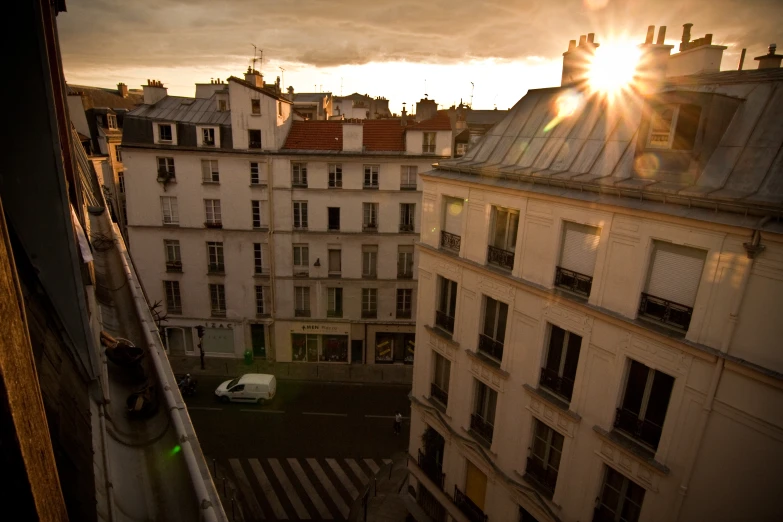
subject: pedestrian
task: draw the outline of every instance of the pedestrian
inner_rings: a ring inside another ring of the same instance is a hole
[[[394,434],[401,434],[402,417],[401,413],[397,410],[395,414],[394,427]]]

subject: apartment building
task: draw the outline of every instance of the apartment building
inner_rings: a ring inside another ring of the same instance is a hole
[[[783,445],[783,358],[779,349],[782,332],[778,311],[783,305],[782,155],[783,71],[773,46],[755,71],[719,71],[723,46],[712,45],[710,36],[691,41],[688,23],[678,54],[650,32],[642,49],[643,86],[613,98],[586,95],[584,69],[575,61],[594,52],[593,35],[572,43],[564,56],[563,85],[529,91],[500,123],[461,158],[443,161],[423,176],[418,299],[409,465],[419,507],[436,521],[605,521],[778,520]]]

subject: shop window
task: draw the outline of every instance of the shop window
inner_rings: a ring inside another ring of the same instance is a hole
[[[323,362],[348,362],[348,336],[330,335],[324,335],[322,338],[322,351],[320,359]]]
[[[292,361],[299,362],[318,362],[319,340],[317,335],[292,334]]]
[[[413,360],[415,351],[415,334],[411,333],[387,332],[377,332],[375,340],[376,344],[375,351],[375,357],[376,363],[396,363],[413,364]]]

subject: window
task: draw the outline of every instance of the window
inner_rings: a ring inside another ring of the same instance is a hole
[[[506,326],[507,322],[508,306],[507,304],[485,296],[484,299],[484,314],[483,329],[479,336],[478,350],[488,356],[495,359],[499,364],[502,360]]]
[[[308,186],[307,173],[307,163],[292,163],[292,186],[296,187],[305,188]]]
[[[362,318],[375,318],[377,315],[377,289],[373,288],[364,288],[362,291]]]
[[[363,203],[363,231],[377,231],[378,227],[378,203]]]
[[[296,229],[308,229],[308,205],[306,201],[293,201],[293,227]]]
[[[264,274],[263,260],[262,243],[253,243],[254,251],[254,274]]]
[[[215,128],[202,128],[202,146],[214,147],[216,143],[215,140]]]
[[[617,414],[614,425],[619,430],[653,449],[657,449],[661,434],[674,382],[674,378],[666,374],[648,367],[636,361],[631,361],[623,399],[621,407],[617,409]]]
[[[400,190],[415,190],[417,187],[417,166],[401,166],[401,173]]]
[[[118,187],[119,193],[124,194],[125,192],[124,171],[119,171],[118,174]]]
[[[299,362],[318,362],[319,350],[319,336],[315,335],[292,334],[292,360]]]
[[[411,245],[399,245],[398,251],[397,277],[403,279],[409,279],[413,277],[413,265],[414,247]]]
[[[490,236],[490,243],[488,247],[487,263],[508,270],[513,270],[517,232],[518,231],[519,215],[518,211],[495,206],[492,206],[492,216]]]
[[[121,146],[118,145],[114,147],[115,157],[116,162],[121,163],[122,161]]]
[[[610,467],[605,466],[605,475],[600,499],[593,518],[593,522],[638,522],[645,493],[643,488]]]
[[[182,266],[179,240],[164,240],[164,245],[166,268],[168,272],[182,272]]]
[[[250,129],[248,132],[248,149],[261,149],[262,147],[261,130]]]
[[[251,113],[255,115],[260,115],[261,113],[261,108],[260,99],[251,99]]]
[[[328,182],[328,188],[342,188],[342,164],[328,164],[328,173],[329,177]]]
[[[362,245],[362,277],[369,278],[373,278],[377,277],[377,261],[378,247],[375,245]]]
[[[463,142],[464,143],[458,143],[456,144],[455,157],[460,157],[464,156],[467,152],[468,148],[468,144]]]
[[[341,249],[328,249],[328,273],[330,277],[340,277],[341,273]]]
[[[112,114],[107,114],[107,125],[109,129],[116,129],[118,128],[116,115]]]
[[[256,313],[258,315],[265,315],[269,313],[266,309],[265,302],[265,288],[257,284],[255,287]]]
[[[171,124],[158,124],[159,136],[159,141],[164,142],[169,142],[173,141],[172,126]]]
[[[175,179],[175,175],[174,158],[170,157],[157,157],[158,169],[158,180],[164,180],[169,181]]]
[[[277,103],[278,112],[278,116],[282,116],[283,114],[282,103],[283,102],[279,101]]]
[[[363,188],[368,189],[377,189],[379,186],[378,178],[380,165],[364,165],[364,177]]]
[[[121,200],[120,203],[121,216],[123,224],[127,225],[128,221],[127,210],[127,204],[125,200]]]
[[[686,332],[690,323],[706,256],[704,251],[660,241],[654,241],[651,262],[645,289],[641,296],[639,312],[640,316]]]
[[[462,220],[464,200],[455,198],[445,197],[443,201],[443,227],[441,231],[441,236],[440,247],[454,254],[458,254],[461,246]]]
[[[222,228],[221,204],[219,199],[204,199],[205,207],[205,218],[206,216],[205,226],[212,228]]]
[[[162,221],[164,225],[179,225],[178,207],[177,198],[169,196],[160,196],[162,215]]]
[[[400,203],[400,217],[399,232],[413,232],[415,228],[415,203]]]
[[[218,160],[201,160],[202,180],[203,183],[219,183],[219,177]]]
[[[486,442],[491,444],[493,437],[497,398],[497,392],[484,384],[483,382],[476,380],[475,384],[474,409],[470,421],[470,430]]]
[[[310,317],[310,288],[298,286],[294,288],[295,292],[295,316],[300,317]]]
[[[294,275],[297,276],[307,276],[309,273],[309,249],[307,245],[293,245],[293,253]]]
[[[340,231],[340,207],[328,207],[328,230],[333,231]]]
[[[657,148],[679,150],[691,150],[694,146],[701,115],[701,106],[684,103],[683,105],[666,105],[654,109],[650,123],[650,129],[647,147],[652,148]]]
[[[450,375],[450,361],[433,350],[433,373],[430,397],[436,400],[446,407],[448,403],[448,398]]]
[[[545,365],[542,369],[540,381],[540,385],[570,402],[572,395],[582,338],[574,333],[566,331],[554,325],[550,325],[549,342]]]
[[[396,315],[397,319],[410,319],[412,315],[412,289],[397,289],[397,304]]]
[[[432,132],[423,132],[423,139],[422,152],[426,154],[435,152],[436,133]]]
[[[222,242],[207,242],[208,266],[208,273],[224,273],[225,269],[224,263],[223,244]]]
[[[439,292],[438,301],[438,306],[436,312],[436,325],[449,333],[453,333],[454,329],[454,322],[457,297],[457,283],[438,275],[438,288]]]
[[[166,312],[172,314],[182,314],[182,308],[179,281],[164,281],[164,286],[166,298]]]
[[[227,104],[226,100],[219,100],[218,103],[218,110],[221,112],[225,112],[227,109]]]
[[[225,288],[223,284],[209,284],[210,299],[211,305],[211,316],[226,317],[226,311]]]
[[[262,221],[261,204],[260,200],[251,200],[251,207],[252,227],[257,229],[258,228],[263,228],[264,226]]]
[[[250,162],[250,185],[256,185],[260,184],[260,177],[259,162]]]
[[[561,248],[560,264],[556,267],[555,285],[585,297],[589,297],[592,284],[600,233],[599,228],[569,222],[565,222]]]
[[[551,500],[556,484],[563,447],[564,437],[560,434],[542,422],[536,419],[534,423],[534,432],[532,444],[527,459],[525,476],[531,478],[541,486],[547,493]]]
[[[327,288],[327,317],[342,317],[343,313],[343,288]]]

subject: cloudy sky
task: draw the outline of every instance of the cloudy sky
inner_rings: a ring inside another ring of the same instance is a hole
[[[668,25],[666,44],[678,44],[684,23],[693,22],[692,39],[714,33],[713,43],[729,46],[723,57],[722,69],[736,69],[742,46],[749,48],[745,68],[757,67],[752,57],[765,54],[770,41],[783,43],[783,3],[779,0],[490,0],[177,0],[67,0],[67,11],[57,18],[67,82],[108,87],[122,81],[134,89],[150,78],[162,80],[173,95],[193,96],[195,83],[241,74],[253,58],[253,44],[264,51],[261,70],[269,82],[282,73],[284,86],[293,85],[297,92],[328,91],[346,95],[355,92],[386,96],[394,112],[427,94],[445,107],[474,96],[474,108],[509,108],[530,88],[559,85],[562,55],[570,40],[588,32],[596,32],[596,41],[607,44],[611,42],[642,43],[648,25]]]

